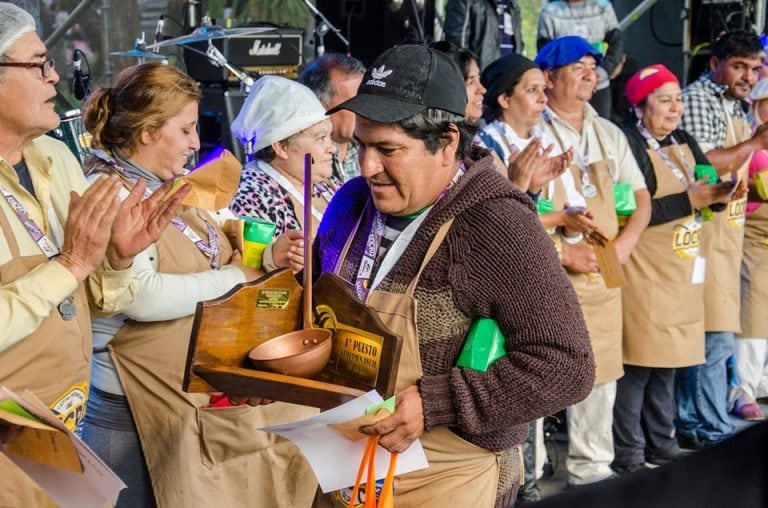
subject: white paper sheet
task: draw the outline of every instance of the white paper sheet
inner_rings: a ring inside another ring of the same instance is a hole
[[[76,473],[58,468],[40,464],[11,454],[6,455],[23,470],[55,501],[63,508],[102,508],[108,503],[114,507],[120,491],[127,487],[108,466],[81,440],[68,429],[42,402],[29,392],[19,396],[2,386],[0,390],[0,400],[8,398],[12,399],[25,409],[46,423],[69,434],[75,446],[84,469],[82,473]]]
[[[324,493],[353,486],[365,448],[367,440],[351,441],[337,431],[330,428],[327,424],[342,423],[364,415],[367,408],[383,401],[380,395],[374,390],[360,397],[335,408],[321,413],[313,417],[297,422],[268,427],[259,430],[277,434],[294,442],[300,449],[310,464]],[[420,441],[416,439],[405,452],[399,454],[395,474],[400,475],[408,472],[426,468],[428,464]],[[376,452],[376,480],[385,477],[391,455],[381,447]]]
[[[692,275],[692,284],[702,284],[705,282],[706,270],[706,258],[698,256],[695,258],[694,265]]]

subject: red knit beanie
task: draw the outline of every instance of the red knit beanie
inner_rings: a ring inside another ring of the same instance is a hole
[[[627,81],[626,88],[626,95],[631,105],[634,107],[644,100],[649,94],[658,88],[668,83],[673,82],[679,84],[678,78],[662,64],[656,64],[642,69],[637,72]]]

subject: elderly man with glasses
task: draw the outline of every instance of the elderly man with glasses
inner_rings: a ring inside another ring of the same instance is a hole
[[[167,188],[141,201],[146,185],[142,181],[122,204],[117,196],[121,183],[117,177],[104,178],[88,189],[78,162],[63,143],[43,135],[60,124],[54,105],[58,75],[44,45],[35,32],[35,21],[28,13],[14,5],[0,1],[0,183],[0,324],[0,385],[15,391],[30,390],[73,430],[82,419],[89,388],[91,329],[89,307],[104,313],[116,312],[132,302],[137,286],[130,269],[135,255],[159,238],[188,189],[165,200]],[[0,506],[47,506],[53,503],[6,455],[0,453]],[[0,436],[5,443],[13,439],[14,430],[0,422]]]

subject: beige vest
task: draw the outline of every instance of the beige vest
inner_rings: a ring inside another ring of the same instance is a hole
[[[569,271],[568,276],[577,294],[590,337],[596,365],[595,385],[618,379],[623,375],[622,350],[622,320],[621,289],[617,288],[607,289],[600,274],[577,274]],[[599,142],[602,160],[589,164],[588,171],[590,182],[597,187],[597,194],[591,198],[585,197],[587,207],[594,215],[596,224],[600,227],[609,239],[613,239],[618,235],[619,229],[615,206],[612,175],[616,172],[615,163],[607,157],[602,142]],[[562,210],[567,200],[567,196],[560,179],[557,179],[552,199],[555,210]],[[574,163],[568,169],[573,175],[576,190],[582,194],[582,171],[578,165]],[[567,150],[556,130],[552,130],[563,151]],[[588,245],[585,240],[578,245]]]
[[[317,485],[310,468],[294,444],[277,436],[257,431],[260,427],[308,417],[317,411],[310,408],[279,403],[258,407],[203,408],[209,402],[209,395],[184,393],[181,389],[193,317],[159,322],[127,322],[110,343],[110,348],[138,430],[157,502],[159,507],[262,506],[291,508],[309,506]],[[188,238],[171,225],[158,241],[159,273],[186,274],[210,270],[210,259],[201,253]],[[203,238],[207,239],[206,221],[216,223],[202,210],[187,208],[180,217]],[[233,252],[227,241],[220,242],[220,265],[228,263]],[[227,238],[217,226],[220,241]]]
[[[741,269],[741,337],[748,338],[768,338],[768,204],[762,204],[746,218],[743,257]]]
[[[494,506],[499,478],[501,455],[467,442],[446,427],[439,427],[422,435],[420,439],[429,463],[429,468],[394,477],[394,504],[395,508],[438,507],[466,507],[489,508]],[[375,309],[385,325],[394,334],[404,338],[396,382],[396,392],[416,383],[423,375],[420,358],[416,321],[417,303],[413,296],[421,274],[442,242],[452,224],[452,220],[443,225],[435,236],[416,276],[407,289],[405,294],[388,293],[376,290],[370,294],[368,304]],[[318,500],[315,506],[319,508],[346,506],[340,503],[334,492]],[[350,241],[340,257],[344,258]],[[519,460],[513,467],[520,468]],[[515,449],[513,457],[519,456]]]
[[[721,331],[740,332],[740,274],[744,233],[745,214],[747,197],[729,203],[723,212],[714,214],[713,220],[704,223],[703,228],[702,249],[707,258],[704,302],[705,300],[705,321],[706,331]],[[728,129],[724,149],[747,140],[752,136],[748,123],[740,119],[730,119],[732,129]]]
[[[704,307],[703,300],[704,284],[692,284],[695,257],[700,256],[701,225],[693,214],[673,221],[648,227],[644,232],[625,268],[628,285],[623,292],[624,335],[623,350],[625,364],[647,367],[674,368],[704,363]],[[657,183],[656,199],[686,191],[687,187],[677,177],[655,150],[648,149]],[[686,178],[687,185],[691,183],[681,156],[685,157],[691,169],[695,163],[693,155],[687,145],[672,145],[663,148],[664,152]]]
[[[72,431],[83,418],[89,389],[91,338],[90,314],[84,287],[81,283],[74,294],[76,309],[75,319],[63,321],[58,309],[54,309],[37,330],[0,354],[0,385],[19,393],[29,390],[56,413]],[[54,505],[47,495],[23,472],[0,453],[0,506],[33,506],[45,506]],[[49,260],[45,255],[21,256],[7,216],[0,210],[0,225],[13,259],[0,267],[0,285],[11,283]]]

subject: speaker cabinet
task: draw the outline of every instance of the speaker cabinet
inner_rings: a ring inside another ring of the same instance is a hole
[[[238,89],[219,86],[203,86],[202,90],[203,94],[200,112],[200,140],[201,144],[200,155],[201,160],[218,147],[222,146],[232,152],[240,161],[244,162],[244,150],[238,139],[232,134],[231,127],[232,122],[239,112],[247,96]]]
[[[303,61],[303,29],[276,28],[271,31],[263,33],[218,39],[212,41],[213,45],[223,54],[229,63],[248,72],[256,74],[277,74],[292,78]],[[207,84],[225,83],[233,80],[228,70],[211,63],[205,54],[209,43],[204,41],[190,44],[184,47],[184,56],[187,72],[196,81]]]

